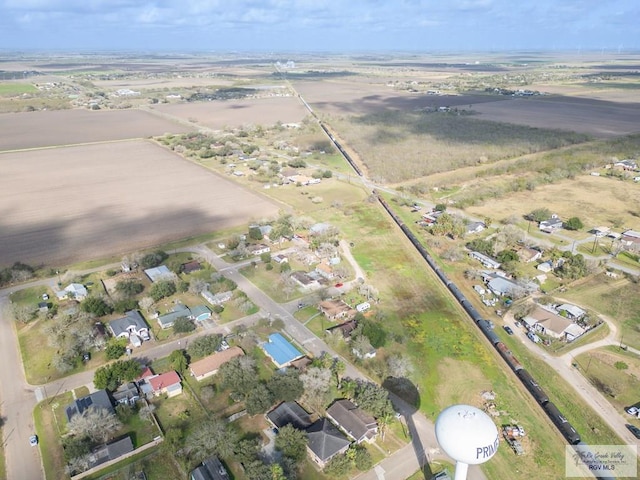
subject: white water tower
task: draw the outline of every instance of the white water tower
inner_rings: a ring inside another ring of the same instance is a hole
[[[481,410],[475,407],[466,405],[455,405],[447,408],[441,412],[436,421],[435,432],[438,443],[444,452],[456,461],[455,480],[466,480],[468,465],[480,464],[489,460],[497,451],[499,440],[497,427],[491,418]]]

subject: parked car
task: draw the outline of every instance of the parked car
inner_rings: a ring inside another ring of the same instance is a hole
[[[640,439],[640,428],[630,424],[626,424],[627,429],[637,438]]]
[[[30,435],[29,442],[32,447],[34,446],[37,446],[39,441],[38,440],[38,436],[36,435],[32,435],[31,437]]]
[[[521,327],[521,323],[518,321],[514,321],[514,325],[517,327]]]
[[[510,335],[514,335],[512,334],[514,333],[510,326],[506,325],[503,327],[506,332]]]
[[[627,413],[630,415],[637,416],[640,414],[640,410],[636,407],[635,406],[631,406],[626,409],[626,413]]]
[[[343,287],[343,283],[336,283],[335,286],[337,288]]]
[[[535,343],[539,343],[541,340],[537,335],[532,332],[528,332],[527,335],[528,338]]]
[[[45,294],[42,294],[42,300],[45,301],[49,300],[49,295],[47,293],[43,293]]]

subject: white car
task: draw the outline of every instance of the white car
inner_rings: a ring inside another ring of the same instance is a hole
[[[630,407],[626,409],[626,411],[629,415],[637,416],[640,412],[640,411],[637,407],[633,406]]]
[[[33,435],[29,437],[29,442],[32,447],[38,445],[38,439],[37,435]]]

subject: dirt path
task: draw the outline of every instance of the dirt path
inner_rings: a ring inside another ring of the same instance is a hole
[[[346,240],[340,240],[339,244],[346,259],[351,265],[355,272],[356,279],[361,278],[366,281],[366,275],[353,256],[350,250],[350,246]]]

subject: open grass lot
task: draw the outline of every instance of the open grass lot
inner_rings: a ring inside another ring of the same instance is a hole
[[[36,87],[28,83],[10,83],[0,82],[0,96],[13,96],[22,94],[27,93],[34,93],[38,91]]]
[[[640,350],[640,284],[627,279],[613,279],[600,274],[580,283],[563,293],[563,297],[578,304],[583,305],[599,313],[606,315],[617,324],[621,343]]]
[[[534,190],[511,193],[497,201],[488,201],[480,205],[470,207],[466,209],[470,214],[481,217],[488,216],[494,219],[505,219],[514,216],[521,217],[536,208],[546,208],[563,218],[580,217],[585,225],[585,230],[601,225],[607,226],[620,225],[629,228],[640,227],[640,220],[634,207],[640,204],[640,187],[632,182],[622,181],[605,177],[596,177],[588,175],[581,175],[572,180],[566,180],[553,184],[537,186]],[[610,242],[610,239],[601,239],[603,243]]]
[[[186,133],[192,129],[140,110],[99,111],[81,110],[65,110],[63,111],[47,111],[0,114],[0,130],[4,132],[0,140],[0,151],[26,149],[84,143],[102,142],[155,136],[167,133]],[[59,170],[65,165],[57,165],[53,160],[48,169],[34,170],[32,172],[44,172],[54,169]]]
[[[275,97],[256,98],[224,101],[196,102],[173,104],[156,105],[151,108],[155,111],[185,120],[216,130],[221,130],[227,127],[233,128],[245,125],[272,125],[279,121],[283,123],[298,123],[309,113],[298,98],[293,96],[279,96]]]
[[[68,392],[44,401],[36,406],[33,413],[35,428],[40,441],[39,444],[40,451],[47,480],[59,480],[62,478],[68,478],[64,474],[64,462],[62,446],[59,439],[60,435],[63,431],[58,424],[58,418],[64,417],[64,407],[73,401],[72,392]]]
[[[3,172],[0,191],[3,218],[0,222],[0,265],[8,265],[17,260],[29,263],[45,263],[52,265],[108,256],[244,223],[251,219],[273,216],[279,211],[272,203],[152,143],[144,141],[127,142],[5,154],[0,156],[0,168]],[[47,175],[33,175],[33,172],[47,172]]]
[[[640,393],[637,387],[640,376],[640,357],[632,353],[623,351],[618,346],[610,346],[605,348],[595,350],[579,355],[576,359],[582,374],[586,376],[595,387],[603,394],[616,410],[624,416],[628,422],[640,427],[640,420],[623,412],[624,409],[632,405],[640,406]]]

